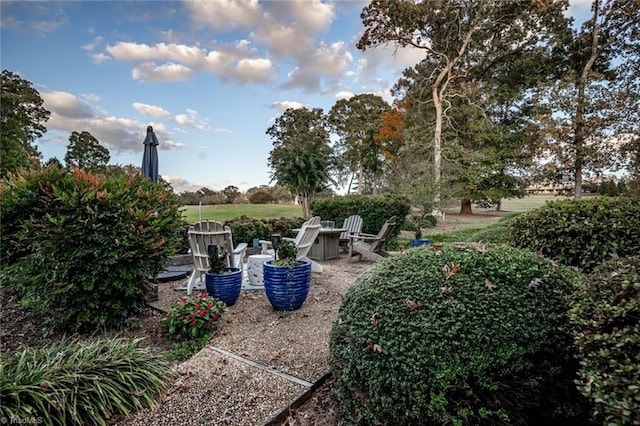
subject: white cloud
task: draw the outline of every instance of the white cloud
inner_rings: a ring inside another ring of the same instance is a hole
[[[169,116],[170,113],[164,109],[160,107],[146,104],[142,103],[136,102],[132,104],[135,109],[143,114],[150,116],[157,117],[162,117]]]
[[[280,101],[278,102],[274,102],[272,105],[274,108],[282,112],[286,111],[288,109],[298,109],[303,108],[306,106],[305,105],[299,102],[295,101]]]
[[[53,111],[61,116],[74,119],[83,118],[89,118],[93,117],[94,113],[91,106],[81,101],[75,96],[69,93],[60,91],[51,91],[47,92],[42,92],[41,96],[44,102],[44,107],[48,110]]]
[[[335,97],[336,101],[339,100],[343,99],[347,99],[347,100],[354,96],[354,93],[349,91],[341,91],[337,93],[336,92]]]
[[[216,128],[209,126],[208,119],[200,117],[199,113],[196,111],[191,109],[187,109],[186,114],[179,114],[174,117],[174,122],[180,126],[194,128],[198,130],[209,132],[213,132],[217,133],[228,132],[229,130],[220,128]]]
[[[194,74],[193,70],[180,64],[168,63],[160,65],[156,65],[155,63],[144,63],[139,66],[133,68],[131,73],[133,80],[139,80],[143,82],[155,82],[162,81],[166,82],[171,81],[184,81],[192,78]]]
[[[111,60],[112,58],[102,53],[98,53],[94,54],[91,54],[90,56],[94,64],[99,65],[104,62],[108,60]]]
[[[238,62],[237,69],[237,75],[242,82],[246,82],[250,81],[255,82],[264,82],[268,80],[274,69],[273,65],[269,59],[243,59]]]
[[[104,40],[102,36],[98,36],[94,38],[92,42],[89,43],[82,46],[80,47],[83,49],[89,51],[91,51]]]

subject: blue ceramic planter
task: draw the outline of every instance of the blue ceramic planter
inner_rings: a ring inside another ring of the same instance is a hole
[[[224,302],[228,306],[233,305],[237,300],[241,292],[242,280],[241,270],[238,268],[226,268],[226,270],[232,272],[225,274],[215,274],[208,272],[205,273],[206,287],[209,295]]]
[[[311,262],[303,260],[299,260],[300,264],[293,267],[272,265],[272,261],[268,261],[263,264],[264,280],[265,291],[268,299],[274,308],[279,311],[290,311],[298,309],[302,306],[308,295],[311,281]]]
[[[431,242],[431,240],[427,239],[413,239],[412,242],[412,246],[414,247],[418,247],[424,245],[429,245]]]

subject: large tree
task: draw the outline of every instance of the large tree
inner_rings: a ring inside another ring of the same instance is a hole
[[[365,50],[381,44],[394,43],[400,46],[412,46],[425,51],[425,60],[430,66],[426,88],[430,93],[434,117],[434,123],[431,141],[433,152],[433,182],[436,187],[440,186],[442,167],[442,136],[446,118],[447,99],[455,94],[458,80],[464,79],[478,68],[488,69],[488,64],[496,63],[528,46],[536,44],[544,33],[543,28],[550,23],[561,18],[561,12],[566,6],[566,1],[545,1],[461,0],[452,1],[432,0],[373,0],[363,11],[361,15],[365,30],[357,45],[359,49]]]
[[[271,172],[271,181],[287,188],[299,198],[304,218],[310,218],[310,201],[314,198],[315,194],[325,189],[331,181],[330,175],[333,158],[326,121],[322,109],[317,108],[310,110],[306,108],[287,109],[265,133],[273,139],[273,148],[270,153],[268,161]]]
[[[328,119],[332,129],[340,137],[335,147],[340,163],[351,177],[357,173],[358,179],[357,193],[362,194],[365,187],[370,187],[374,195],[380,189],[384,165],[384,153],[380,145],[374,140],[374,136],[379,133],[379,129],[384,125],[384,115],[391,110],[391,106],[379,96],[372,94],[360,94],[347,99],[342,99],[336,102],[328,114]],[[349,180],[348,192],[350,192],[352,179]],[[371,182],[367,182],[367,177],[370,177]]]
[[[47,130],[44,124],[49,118],[50,114],[43,106],[43,101],[38,91],[32,87],[30,82],[7,70],[3,70],[1,75],[0,112],[0,174],[3,178],[8,172],[12,172],[38,161],[40,154],[34,144],[35,140],[42,136]]]
[[[96,138],[87,131],[78,132],[73,131],[69,138],[69,142],[64,160],[68,167],[75,166],[88,171],[94,171],[103,169],[108,163],[110,159],[110,155],[108,149],[102,146]]]
[[[594,0],[592,4],[592,16],[578,30],[568,25],[562,38],[558,39],[556,50],[563,55],[556,64],[559,71],[558,78],[543,86],[539,95],[541,105],[547,108],[540,121],[546,128],[544,149],[540,154],[557,176],[564,174],[574,177],[574,194],[575,198],[581,198],[584,174],[591,172],[599,174],[607,170],[613,170],[625,161],[624,154],[632,155],[640,134],[640,4],[637,0]]]

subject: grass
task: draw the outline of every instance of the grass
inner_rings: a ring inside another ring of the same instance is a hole
[[[224,222],[243,215],[256,219],[266,219],[284,217],[291,218],[302,217],[302,211],[301,206],[297,205],[283,204],[225,204],[221,205],[183,206],[183,215],[186,221],[191,224],[198,222],[200,220],[211,220]]]

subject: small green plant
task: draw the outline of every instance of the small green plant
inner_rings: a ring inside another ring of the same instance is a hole
[[[200,351],[204,347],[206,346],[210,338],[210,334],[205,334],[196,339],[187,340],[182,342],[177,343],[171,350],[165,353],[165,358],[169,361],[175,361],[180,362],[188,359]]]
[[[227,312],[227,308],[224,302],[215,299],[209,296],[204,292],[199,295],[194,295],[187,297],[182,297],[178,303],[173,305],[162,321],[167,327],[167,335],[172,338],[179,336],[183,338],[194,339],[207,335],[223,320],[223,315]]]
[[[297,254],[297,250],[293,242],[283,239],[280,242],[280,246],[277,252],[277,259],[273,263],[274,265],[281,266],[295,266],[299,263],[296,258]]]
[[[117,414],[130,414],[149,406],[156,406],[162,394],[173,377],[169,362],[161,355],[139,346],[140,339],[131,340],[116,338],[112,339],[94,339],[82,342],[65,339],[42,349],[28,349],[12,355],[2,354],[0,361],[0,416],[5,424],[5,419],[28,420],[39,420],[35,423],[50,425],[107,425],[109,418]]]
[[[225,249],[216,245],[209,245],[207,248],[209,259],[210,273],[219,274],[223,274],[228,273],[227,269],[227,253]]]

